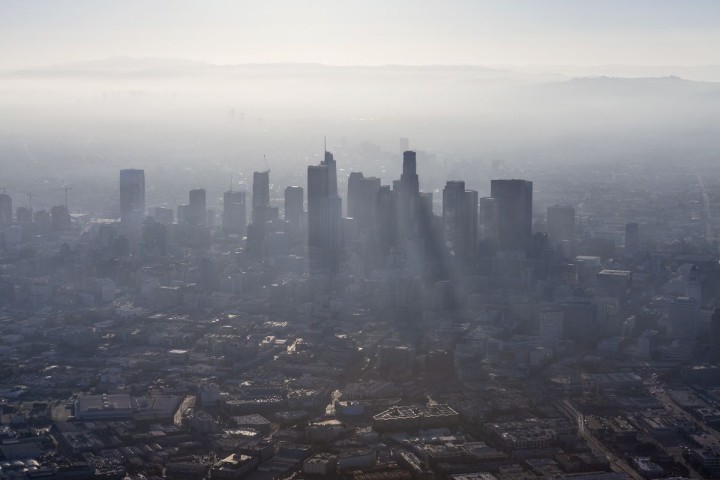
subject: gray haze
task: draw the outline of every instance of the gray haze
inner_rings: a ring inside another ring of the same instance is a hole
[[[343,67],[314,64],[261,64],[221,65],[173,59],[114,57],[108,59],[4,71],[0,77],[0,161],[5,180],[22,192],[33,191],[48,204],[59,201],[37,185],[50,188],[83,182],[113,189],[117,169],[129,166],[148,169],[149,182],[162,179],[163,201],[182,196],[194,181],[220,193],[233,176],[241,186],[251,171],[265,169],[264,154],[278,184],[304,183],[304,167],[320,157],[324,134],[332,148],[343,157],[342,168],[388,178],[398,173],[398,138],[410,137],[412,147],[430,154],[422,165],[426,172],[436,172],[437,184],[424,186],[436,190],[452,172],[452,166],[471,162],[479,172],[498,158],[513,166],[629,162],[673,163],[682,157],[684,164],[716,161],[720,124],[720,67],[586,67],[372,66]],[[99,206],[93,196],[78,195],[89,205]],[[107,197],[99,204],[112,210],[114,197]]]

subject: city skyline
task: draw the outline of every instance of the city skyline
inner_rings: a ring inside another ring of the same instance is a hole
[[[720,3],[716,0],[466,0],[268,1],[196,0],[0,0],[0,480],[717,480],[720,476],[720,56]]]

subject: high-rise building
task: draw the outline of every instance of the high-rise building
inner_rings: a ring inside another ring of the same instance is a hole
[[[330,153],[326,152],[325,160],[319,165],[308,166],[308,183],[307,187],[308,197],[308,242],[311,270],[316,272],[324,270],[337,271],[340,253],[342,205],[340,197],[336,194],[337,190],[336,177],[333,182],[333,177],[336,173],[336,167]],[[331,194],[334,182],[335,194]]]
[[[144,170],[134,169],[125,169],[120,171],[120,203],[121,223],[127,235],[135,240],[140,239],[145,212],[145,181]]]
[[[189,200],[186,220],[189,225],[198,226],[203,226],[207,225],[206,191],[203,189],[194,189],[189,192]]]
[[[478,217],[478,192],[471,190],[466,190],[464,181],[448,181],[443,191],[443,226],[446,244],[455,255],[456,259],[463,261],[471,260],[476,256],[478,245],[477,233]]]
[[[226,235],[244,235],[246,226],[246,217],[247,213],[246,204],[246,193],[241,191],[228,191],[223,194],[223,233]]]
[[[337,169],[336,162],[332,153],[325,151],[324,156],[324,160],[320,163],[328,168],[328,196],[334,196],[338,195],[337,182]]]
[[[50,218],[50,226],[53,231],[65,231],[70,230],[71,226],[71,218],[66,207],[62,205],[51,207]]]
[[[363,214],[359,213],[364,206],[362,202],[362,186],[364,177],[362,172],[351,172],[348,178],[347,201],[347,216],[352,218],[359,219],[357,218]]]
[[[497,203],[495,199],[491,197],[484,197],[479,199],[479,220],[481,235],[482,239],[497,239]]]
[[[443,225],[443,232],[446,244],[451,250],[454,250],[459,240],[462,217],[461,213],[465,189],[465,185],[464,181],[448,181],[443,190],[443,209],[442,213]]]
[[[301,230],[301,224],[304,211],[304,189],[299,186],[287,186],[284,192],[284,218],[288,225],[289,235],[296,238]]]
[[[393,248],[397,246],[397,222],[396,217],[397,207],[396,202],[397,196],[388,185],[384,185],[379,188],[376,199],[375,205],[375,209],[373,217],[374,221],[374,230],[376,237],[376,248],[373,250],[381,261]]]
[[[348,179],[347,212],[347,216],[355,219],[358,227],[361,231],[366,231],[373,226],[374,207],[376,199],[381,183],[380,179],[376,177],[364,177],[361,172],[352,172]]]
[[[266,221],[266,208],[270,206],[270,201],[269,186],[270,182],[269,177],[269,171],[265,171],[261,172],[254,172],[253,175],[252,211],[252,219],[253,223],[258,223]]]
[[[497,206],[498,248],[503,249],[523,249],[527,247],[530,240],[532,228],[532,203],[533,183],[529,181],[516,179],[500,179],[491,181],[491,196],[496,200]]]
[[[670,302],[668,306],[668,337],[675,339],[695,340],[699,332],[700,310],[700,305],[697,299],[690,297],[677,297]]]
[[[3,229],[11,225],[13,213],[12,198],[8,195],[3,192],[0,196],[0,229]]]
[[[405,151],[403,154],[403,169],[400,180],[399,189],[398,222],[400,229],[400,234],[403,239],[412,238],[417,235],[417,208],[419,193],[419,179],[416,169],[416,152],[412,151]]]
[[[547,208],[547,229],[548,239],[553,246],[559,242],[565,240],[572,240],[574,236],[575,222],[575,210],[572,206],[564,205],[555,205]]]
[[[312,165],[308,167],[307,189],[308,203],[308,244],[310,248],[320,248],[322,245],[323,231],[323,212],[324,200],[328,195],[328,170],[326,166],[322,165]]]

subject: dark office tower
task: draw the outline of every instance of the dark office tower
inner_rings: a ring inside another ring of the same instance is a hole
[[[443,226],[443,232],[446,245],[450,250],[455,251],[459,241],[461,224],[463,219],[462,214],[463,197],[465,190],[465,183],[462,181],[448,181],[443,190],[443,208],[442,212]]]
[[[284,192],[284,217],[286,222],[287,222],[290,235],[296,237],[299,233],[301,229],[301,220],[304,210],[304,189],[299,186],[287,186]]]
[[[396,194],[391,190],[390,186],[384,185],[379,188],[376,200],[374,217],[377,248],[376,253],[381,261],[397,244]]]
[[[497,235],[497,203],[495,199],[491,197],[482,197],[479,202],[479,219],[481,234],[482,239],[496,239]]]
[[[4,229],[12,223],[12,214],[13,210],[12,203],[12,199],[9,195],[2,193],[4,194],[0,194],[0,229]]]
[[[321,165],[308,166],[308,243],[310,258],[310,269],[317,272],[323,270],[336,271],[339,264],[340,244],[340,234],[342,211],[341,200],[339,196],[330,194],[332,184],[331,175],[336,167],[330,168],[325,160]]]
[[[177,206],[177,215],[178,223],[185,224],[187,224],[189,220],[188,220],[190,216],[189,212],[189,208],[190,208],[188,204],[181,204]]]
[[[323,215],[324,201],[328,194],[328,170],[326,166],[322,165],[312,165],[308,167],[307,191],[308,199],[308,245],[310,249],[319,249],[322,247],[323,229]]]
[[[522,249],[527,247],[531,238],[532,215],[532,197],[533,185],[531,181],[513,179],[491,180],[491,195],[497,202],[498,247],[503,250]]]
[[[347,216],[356,219],[362,216],[361,210],[364,206],[362,196],[363,183],[364,177],[362,172],[351,172],[348,178],[347,201]]]
[[[269,171],[265,171],[261,172],[254,172],[253,177],[252,210],[252,221],[255,223],[264,223],[266,215],[265,209],[270,206],[269,182]]]
[[[381,184],[381,180],[376,177],[367,177],[362,179],[360,186],[360,207],[355,209],[358,216],[358,224],[360,229],[364,231],[371,229],[374,225],[375,205],[377,197]]]
[[[638,253],[639,249],[640,240],[639,239],[639,227],[638,223],[632,222],[627,222],[625,228],[625,255],[632,256]]]
[[[464,182],[460,181],[448,181],[443,191],[443,222],[446,244],[450,250],[454,252],[456,259],[464,261],[471,260],[476,256],[478,242],[477,238],[478,206],[478,195],[476,191],[466,190]]]
[[[68,231],[71,227],[71,218],[65,206],[59,205],[61,206],[55,206],[51,208],[50,217],[50,226],[53,231]]]
[[[432,216],[433,214],[433,192],[419,192],[419,207],[422,212],[427,215]]]
[[[324,158],[323,162],[320,163],[328,168],[328,195],[333,196],[338,195],[337,182],[337,171],[336,162],[332,153],[325,151]]]
[[[571,206],[556,205],[547,208],[547,229],[548,239],[552,245],[556,245],[560,241],[572,239],[574,235],[575,223],[575,209]]]
[[[413,237],[417,231],[417,207],[419,192],[419,180],[416,171],[416,153],[413,151],[405,151],[403,154],[403,172],[400,179],[399,218],[400,233],[403,238]]]
[[[125,169],[120,171],[120,201],[121,223],[125,231],[130,238],[137,240],[140,238],[145,212],[145,183],[144,170],[134,169]]]
[[[245,231],[247,210],[246,209],[246,193],[241,191],[226,191],[223,196],[223,222],[222,226],[224,235],[244,235]]]
[[[205,189],[194,189],[189,192],[189,201],[186,220],[189,225],[196,226],[203,226],[207,224],[206,193]]]

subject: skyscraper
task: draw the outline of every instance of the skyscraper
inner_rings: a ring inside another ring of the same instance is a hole
[[[134,169],[125,169],[120,171],[120,203],[121,223],[128,236],[136,240],[140,238],[142,229],[142,225],[145,213],[145,183],[144,170]]]
[[[241,191],[228,191],[223,194],[223,233],[226,235],[243,235],[245,232],[247,211],[246,206],[246,193]]]
[[[53,231],[65,231],[70,230],[72,224],[71,222],[71,218],[66,207],[62,205],[51,207],[50,220],[50,226]]]
[[[403,169],[400,180],[399,210],[398,208],[400,232],[402,238],[410,238],[417,234],[417,206],[419,194],[419,179],[416,170],[416,153],[413,151],[405,151],[403,154]]]
[[[396,202],[397,196],[388,185],[384,185],[379,188],[376,198],[374,217],[376,240],[376,247],[374,250],[380,261],[397,245],[397,224],[396,215],[397,209]]]
[[[304,189],[299,186],[287,186],[284,192],[284,217],[288,225],[289,232],[291,236],[297,236],[301,229],[301,219],[304,212]]]
[[[203,189],[194,189],[189,192],[189,201],[187,213],[187,224],[195,226],[202,226],[207,225],[206,191]]]
[[[324,160],[320,163],[328,168],[328,195],[333,196],[338,195],[337,184],[337,171],[336,162],[332,153],[325,151],[324,156]]]
[[[466,190],[464,181],[448,181],[443,191],[443,227],[447,246],[455,253],[455,258],[464,262],[471,260],[476,256],[478,245],[477,233],[478,217],[478,192],[471,190]]]
[[[531,236],[532,224],[532,203],[533,183],[529,181],[516,179],[500,179],[491,181],[491,196],[496,200],[497,205],[498,248],[503,249],[522,249],[527,247]]]
[[[246,247],[247,251],[257,256],[264,256],[267,252],[266,246],[267,232],[267,222],[272,219],[277,217],[277,208],[273,209],[270,205],[270,198],[269,187],[270,183],[269,170],[261,172],[254,172],[253,177],[252,210],[252,218],[251,222],[247,227],[247,238]]]
[[[491,197],[484,197],[479,199],[479,221],[481,229],[481,237],[484,239],[496,239],[497,233],[497,203],[495,199]]]
[[[547,229],[548,239],[553,246],[563,240],[570,240],[574,237],[575,221],[575,210],[572,206],[562,205],[556,205],[547,208]]]
[[[463,200],[463,196],[465,189],[465,185],[464,181],[448,181],[443,190],[443,203],[442,207],[443,231],[446,245],[452,250],[454,250],[459,240],[461,223],[462,221],[461,211]]]
[[[252,211],[252,219],[253,223],[260,223],[266,221],[266,208],[270,206],[269,183],[269,171],[265,171],[261,172],[254,172],[253,175]]]
[[[331,153],[326,152],[325,159],[321,164],[308,166],[308,243],[310,258],[310,267],[312,271],[320,271],[325,270],[336,271],[339,265],[342,207],[341,200],[337,193],[336,167]]]
[[[363,207],[362,192],[362,185],[364,177],[362,172],[351,172],[348,178],[347,199],[347,216],[357,219],[362,215],[360,212]]]
[[[360,230],[365,231],[371,228],[373,224],[374,205],[375,205],[377,193],[379,191],[381,183],[380,179],[375,177],[364,177],[361,172],[352,172],[348,178],[347,209],[347,216],[355,219]]]

